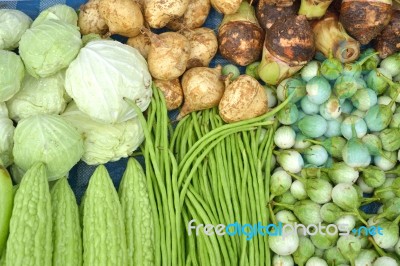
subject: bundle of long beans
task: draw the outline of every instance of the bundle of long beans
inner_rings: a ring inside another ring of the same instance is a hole
[[[146,164],[146,171],[155,227],[154,236],[156,265],[270,265],[270,259],[267,238],[259,235],[248,241],[245,235],[225,236],[187,235],[187,223],[194,218],[197,224],[228,224],[236,222],[243,224],[267,224],[269,220],[267,205],[269,192],[269,178],[273,144],[272,140],[276,125],[270,118],[288,102],[290,98],[272,111],[260,117],[231,124],[224,124],[215,108],[193,113],[183,119],[172,130],[162,93],[154,87],[154,96],[148,111],[146,119],[138,112],[144,127],[146,140],[143,146],[143,153]]]

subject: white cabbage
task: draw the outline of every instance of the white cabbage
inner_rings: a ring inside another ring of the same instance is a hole
[[[138,119],[136,117],[125,122],[114,124],[106,124],[101,122],[93,121],[90,117],[79,110],[74,102],[71,102],[63,114],[62,117],[71,123],[84,137],[84,153],[82,159],[85,162],[90,165],[104,164],[111,161],[116,161],[122,158],[127,157],[140,146],[144,139],[144,135],[142,127]]]
[[[31,116],[20,121],[15,129],[13,153],[15,164],[25,172],[37,162],[42,162],[46,164],[49,182],[65,176],[70,170],[80,159],[83,153],[83,139],[80,133],[68,122],[58,115],[49,115],[39,115]]]
[[[59,72],[56,74],[46,78],[39,78],[37,79],[27,74],[22,83],[21,90],[12,98],[7,102],[9,117],[15,121],[37,114],[60,114],[65,109],[67,102],[67,95],[64,88],[65,72]]]
[[[19,51],[22,59],[29,74],[35,77],[48,77],[55,74],[61,70],[67,68],[68,66],[78,53],[82,45],[81,36],[78,27],[59,20],[50,19],[44,21],[38,25],[27,30],[23,35],[20,42]]]
[[[7,113],[7,109],[4,103],[0,103],[0,159],[0,166],[2,166],[7,167],[11,165],[13,161],[12,151],[13,147],[13,143],[14,129],[13,122],[8,118]]]
[[[67,92],[74,100],[80,110],[88,115],[95,120],[107,123],[120,123],[136,117],[135,110],[123,99],[126,98],[135,102],[142,111],[146,110],[150,103],[152,95],[152,91],[151,87],[152,79],[148,69],[147,63],[141,54],[134,48],[116,41],[108,40],[90,41],[86,46],[81,49],[77,57],[70,65],[67,70],[65,87]]]
[[[62,4],[58,4],[53,6],[52,6],[45,10],[41,12],[37,18],[33,21],[32,26],[33,27],[38,25],[44,21],[47,20],[51,19],[60,20],[73,25],[77,27],[78,16],[74,9],[66,5]]]
[[[22,79],[24,78],[25,70],[24,65],[20,57],[15,53],[10,51],[0,50],[0,103],[8,100],[16,94],[20,90]]]
[[[21,38],[21,37],[30,26],[32,22],[32,19],[22,12],[18,10],[6,9],[0,9],[0,50],[12,50],[18,47],[18,44]]]

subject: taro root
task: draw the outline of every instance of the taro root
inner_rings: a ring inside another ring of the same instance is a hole
[[[333,0],[301,0],[301,3],[300,8],[298,12],[299,15],[304,15],[309,19],[318,19],[322,17],[323,17]]]
[[[220,25],[218,35],[219,51],[223,57],[238,65],[245,66],[257,61],[260,57],[262,52],[262,47],[265,35],[263,30],[260,26],[255,15],[255,9],[248,2],[244,1],[241,5],[237,13],[230,15],[226,15]]]
[[[299,8],[299,3],[297,0],[293,5],[287,6],[279,6],[274,4],[268,3],[271,1],[265,0],[260,0],[256,8],[256,14],[259,22],[261,26],[265,31],[271,27],[274,22],[285,19],[286,17],[296,15]]]
[[[327,12],[323,18],[319,20],[312,23],[312,27],[314,34],[315,42],[315,46],[317,50],[321,52],[324,56],[328,58],[332,56],[337,59],[341,62],[346,63],[351,62],[357,59],[360,53],[360,45],[358,41],[357,41],[347,34],[345,30],[339,21],[337,16],[332,12]]]
[[[108,27],[105,20],[101,17],[98,8],[99,4],[101,0],[91,0],[85,4],[80,6],[80,10],[78,20],[78,24],[80,31],[82,35],[86,35],[92,33],[103,35],[108,32]]]
[[[313,34],[310,26],[305,16],[290,16],[282,20],[276,21],[271,27],[266,36],[263,49],[263,57],[258,69],[258,73],[261,79],[268,84],[275,85],[284,79],[292,75],[298,71],[309,61],[313,58],[315,51]]]
[[[400,10],[393,10],[392,18],[389,24],[381,33],[376,39],[375,44],[375,49],[378,51],[381,58],[385,58],[390,55],[400,50]]]
[[[213,30],[205,27],[201,27],[203,28],[199,28],[192,30],[186,30],[181,33],[186,37],[187,37],[190,42],[190,54],[189,59],[187,65],[187,69],[195,67],[208,66],[214,56],[217,52],[218,48],[218,44],[217,37]]]
[[[226,15],[233,14],[237,12],[242,2],[242,0],[210,0],[212,7],[218,12]]]
[[[278,7],[287,7],[292,6],[295,2],[297,0],[261,0],[258,2],[263,2],[263,4],[272,5],[274,5]]]
[[[218,106],[219,103],[224,93],[225,85],[221,78],[221,72],[222,68],[219,64],[216,68],[196,67],[186,71],[182,78],[182,86],[184,97],[184,103],[177,118],[178,120],[190,113],[194,111],[204,110]]]
[[[208,16],[209,12],[211,8],[210,0],[190,0],[189,4],[186,11],[181,17],[174,19],[167,24],[167,27],[172,30],[176,31],[184,29],[195,29],[201,27],[205,22]]]
[[[268,99],[264,87],[254,78],[245,74],[240,76],[231,83],[230,83],[229,79],[226,79],[225,91],[220,102],[218,107],[220,116],[225,122],[230,123],[249,119],[263,115],[268,111]]]
[[[378,36],[381,32],[389,23],[391,16],[392,0],[343,0],[341,6],[339,19],[346,31],[363,45],[368,44],[373,39]]]
[[[181,85],[179,79],[169,80],[171,81],[160,80],[155,79],[153,82],[162,92],[164,96],[166,102],[167,110],[172,110],[176,109],[181,106],[181,105],[183,101],[183,93]]]

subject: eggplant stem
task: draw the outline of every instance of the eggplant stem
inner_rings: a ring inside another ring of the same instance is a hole
[[[378,253],[381,257],[382,255],[382,257],[387,255],[384,251],[384,250],[379,247],[374,240],[372,236],[369,236],[368,239],[373,245],[375,249]]]
[[[273,211],[271,202],[268,203],[268,208],[270,213],[271,219],[273,223],[273,224],[277,224],[277,221],[275,215]]]

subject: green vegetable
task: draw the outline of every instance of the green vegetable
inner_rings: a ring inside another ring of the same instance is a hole
[[[338,232],[334,233],[334,231],[325,228],[324,230],[320,230],[323,232],[314,232],[310,237],[311,240],[314,246],[317,248],[326,250],[327,249],[334,247],[339,237]],[[327,225],[326,224],[322,224],[322,226],[326,227]]]
[[[12,50],[18,47],[19,42],[21,37],[30,26],[32,22],[31,18],[24,13],[18,10],[10,9],[0,9],[0,50]]]
[[[274,136],[274,142],[276,146],[282,149],[288,149],[293,147],[295,143],[296,134],[294,130],[291,127],[287,126],[282,126],[277,129]]]
[[[304,199],[306,200],[301,200],[292,205],[278,203],[274,203],[278,206],[281,206],[290,210],[294,213],[301,223],[307,226],[311,224],[315,225],[323,221],[320,215],[320,205],[308,199]]]
[[[260,64],[260,62],[256,62],[252,63],[247,66],[246,67],[245,74],[246,74],[253,77],[253,78],[258,79],[260,78],[258,72],[258,68]]]
[[[373,165],[370,165],[365,168],[360,169],[363,180],[368,186],[375,188],[379,187],[385,182],[386,176],[384,171],[378,167]]]
[[[130,100],[136,102],[142,112],[146,110],[151,102],[152,92],[152,81],[146,61],[138,50],[129,46],[116,41],[108,40],[90,41],[86,46],[80,49],[78,56],[73,60],[66,71],[65,84],[65,88],[69,96],[73,98],[76,104],[81,111],[97,121],[107,123],[120,123],[136,117],[136,113],[129,105],[126,100]],[[93,64],[93,62],[103,62],[100,64]]]
[[[328,175],[330,179],[334,184],[345,183],[354,183],[357,179],[359,176],[359,172],[345,163],[343,162],[335,162],[332,166],[332,167],[326,169],[322,169],[322,171],[326,172]]]
[[[0,77],[0,102],[4,102],[8,100],[16,94],[20,89],[22,80],[25,74],[24,65],[20,57],[15,53],[10,51],[0,50],[0,68],[2,73]]]
[[[364,88],[363,85],[363,80],[359,78],[355,78],[350,76],[340,76],[335,82],[335,83],[333,87],[333,91],[339,99],[344,99],[351,98],[357,91],[358,90]]]
[[[283,231],[281,236],[277,235],[278,236],[269,236],[268,239],[270,249],[275,253],[282,256],[286,256],[294,253],[297,249],[299,245],[299,237],[297,233],[293,233],[285,235],[284,236],[284,232]]]
[[[343,121],[341,125],[341,132],[343,136],[344,137],[349,140],[354,137],[361,138],[367,133],[367,125],[363,119],[361,117],[353,115],[351,115],[346,117]],[[353,126],[354,128],[354,133],[353,130]]]
[[[311,102],[309,99],[310,98],[306,96],[305,98],[304,96],[300,102],[300,104],[301,108],[304,113],[309,115],[318,114],[320,106],[316,104]]]
[[[356,137],[353,137],[347,142],[342,151],[342,155],[343,161],[347,164],[352,167],[367,167],[371,162],[371,157],[369,153],[368,149],[361,140]]]
[[[127,157],[135,151],[144,140],[144,135],[142,126],[137,118],[133,118],[121,123],[111,124],[106,124],[92,119],[86,114],[79,110],[75,102],[71,102],[67,107],[61,117],[70,123],[81,135],[85,136],[83,140],[84,152],[82,156],[82,160],[89,165],[96,165],[118,160]]]
[[[319,70],[321,66],[321,62],[317,61],[314,60],[309,62],[301,69],[300,73],[303,80],[307,82],[316,76],[320,75]]]
[[[127,265],[127,247],[123,211],[114,186],[105,166],[101,165],[96,168],[90,179],[88,187],[86,191],[83,212],[83,265]]]
[[[2,206],[2,210],[0,213],[0,253],[4,249],[7,239],[9,231],[9,225],[12,211],[13,201],[13,190],[12,181],[10,176],[6,169],[0,165],[0,206]]]
[[[295,123],[298,119],[299,115],[299,112],[297,106],[294,104],[288,104],[281,110],[277,113],[277,116],[276,116],[279,122],[284,125],[291,125]]]
[[[341,208],[346,211],[352,211],[357,210],[360,206],[361,204],[359,196],[357,190],[351,184],[345,183],[340,183],[333,187],[332,194],[332,199],[333,203],[334,203]]]
[[[388,128],[386,129],[385,129],[379,133],[379,138],[381,139],[382,143],[383,149],[387,151],[398,151],[396,150],[400,149],[400,129],[398,128]]]
[[[298,248],[292,255],[295,263],[300,266],[304,266],[308,259],[312,257],[315,251],[315,247],[312,242],[309,238],[304,236],[300,236],[299,239],[299,246]]]
[[[364,118],[366,124],[369,130],[374,131],[381,131],[387,127],[388,127],[392,118],[393,114],[391,110],[391,106],[379,104],[370,108],[367,112]]]
[[[304,166],[304,162],[302,157],[299,152],[298,152],[294,150],[284,150],[278,153],[276,151],[277,159],[278,163],[280,164],[282,168],[288,172],[292,173],[296,173],[300,172],[302,167]]]
[[[16,193],[14,200],[14,205],[10,225],[10,234],[7,242],[6,265],[39,265],[48,266],[52,265],[52,220],[51,199],[46,172],[46,166],[42,163],[36,163],[25,174]]]
[[[49,19],[44,21],[38,25],[27,30],[22,36],[19,45],[19,52],[22,59],[29,74],[36,78],[41,77],[48,77],[67,67],[77,55],[82,45],[81,37],[78,27],[77,27],[60,20]],[[75,78],[80,79],[77,75]]]
[[[275,265],[280,265],[284,266],[289,265],[294,265],[294,262],[292,256],[288,255],[284,256],[275,254],[272,258],[272,264]]]
[[[372,48],[368,48],[361,53],[359,57],[359,60],[363,60],[363,59],[368,57],[368,60],[364,62],[362,66],[363,74],[364,74],[372,70],[377,68],[380,62],[380,58],[377,54],[375,50]],[[371,55],[374,54],[374,56],[370,57],[369,56]]]
[[[313,103],[319,105],[327,101],[331,95],[331,87],[329,83],[325,78],[320,76],[316,76],[309,81],[307,83],[306,88],[308,99]]]
[[[321,137],[326,132],[327,128],[327,123],[325,119],[319,115],[307,115],[301,119],[298,123],[298,126],[301,132],[305,135],[309,137],[316,138]]]
[[[361,251],[361,243],[359,239],[352,235],[348,235],[348,236],[340,236],[337,242],[337,247],[340,252],[343,256],[343,257],[349,261],[350,261],[351,265],[355,265],[355,260],[360,253]]]
[[[312,145],[304,150],[303,156],[304,156],[306,161],[311,164],[318,166],[325,164],[328,158],[328,153],[324,147],[320,145]]]
[[[225,76],[229,76],[230,80],[232,81],[238,78],[240,74],[240,72],[239,68],[235,65],[231,64],[226,64],[228,65],[224,65],[222,69],[221,74]]]
[[[325,223],[333,223],[339,219],[341,217],[342,217],[347,214],[347,213],[334,203],[330,202],[328,202],[321,206],[320,213],[321,217]]]
[[[292,182],[291,176],[285,171],[284,170],[280,170],[273,173],[270,178],[270,191],[271,195],[270,197],[272,200],[275,196],[279,196],[281,195],[290,189]]]
[[[376,243],[380,248],[387,249],[393,248],[399,240],[399,224],[398,224],[400,215],[398,216],[395,221],[387,221],[379,222],[379,225],[382,229],[383,234],[376,234],[372,237]]]
[[[380,64],[380,68],[384,69],[385,71],[393,77],[394,77],[400,74],[400,53],[396,53],[389,56],[383,60],[382,61]]]
[[[323,61],[321,67],[320,71],[321,73],[326,79],[331,80],[336,80],[341,74],[343,70],[343,68],[342,63],[338,60],[332,57]]]
[[[14,140],[13,142],[14,130],[13,121],[11,120],[6,116],[1,116],[0,114],[0,136],[2,136],[0,139],[0,166],[8,167],[9,166],[13,163],[13,159],[12,152],[13,146]]]
[[[379,95],[383,94],[389,86],[388,82],[382,77],[379,75],[381,74],[388,78],[388,79],[392,79],[392,76],[385,69],[381,68],[376,68],[378,69],[371,70],[365,78],[368,88],[372,89]]]
[[[321,142],[320,141],[308,140],[310,142],[314,143],[318,145],[322,145],[329,155],[330,155],[334,158],[339,159],[337,160],[342,160],[342,151],[345,146],[347,142],[343,137],[338,136],[336,137],[332,137],[328,138]]]
[[[280,101],[283,101],[289,97],[289,95],[293,95],[291,99],[291,103],[295,103],[299,101],[307,94],[306,89],[306,82],[300,78],[296,78],[292,77],[284,80],[277,86],[277,96]]]
[[[371,89],[367,88],[363,88],[358,90],[357,91],[351,98],[351,101],[354,107],[355,107],[359,110],[364,111],[368,111],[372,106],[376,105],[378,100],[377,97],[376,93]]]
[[[74,193],[70,187],[66,178],[64,177],[56,182],[51,191],[52,214],[53,218],[53,265],[82,265],[82,243],[80,221],[79,212]]]
[[[66,5],[60,4],[56,4],[58,5],[53,5],[50,7],[41,12],[37,18],[33,21],[32,26],[33,27],[34,27],[44,22],[44,21],[52,19],[53,20],[59,20],[75,26],[77,26],[78,18],[78,16],[74,9]]]
[[[339,118],[342,112],[339,99],[337,97],[333,96],[331,96],[327,101],[320,105],[319,110],[320,115],[325,119],[327,120],[331,120]]]
[[[69,170],[79,161],[83,153],[83,143],[82,136],[69,123],[59,116],[53,115],[35,115],[22,120],[17,125],[14,136],[14,144],[13,153],[16,164],[25,171],[29,169],[34,164],[39,161],[46,163],[47,175],[50,181],[60,178],[66,175]]]
[[[138,162],[131,157],[128,161],[127,166],[119,187],[119,195],[123,213],[124,213],[124,219],[127,242],[128,265],[154,265],[154,250],[153,219],[151,212],[150,200],[147,189],[146,177],[142,168]]]
[[[59,114],[65,109],[68,99],[67,95],[64,88],[64,72],[59,72],[54,75],[46,78],[40,78],[38,79],[26,74],[22,82],[21,90],[12,97],[7,103],[10,118],[16,121],[38,114]]]
[[[348,263],[348,260],[344,258],[344,257],[340,251],[339,250],[337,246],[325,250],[323,257],[329,265],[337,265],[344,264]]]

